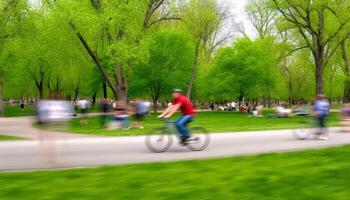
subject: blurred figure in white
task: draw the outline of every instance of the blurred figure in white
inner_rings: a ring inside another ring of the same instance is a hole
[[[236,107],[236,102],[232,102],[231,105],[231,107],[232,111],[236,111],[237,110]]]
[[[57,157],[55,149],[54,142],[57,139],[54,131],[58,129],[60,130],[65,127],[68,120],[72,118],[75,112],[73,106],[69,101],[57,100],[40,100],[37,104],[37,116],[38,124],[43,128],[40,130],[39,139],[42,153],[44,161],[53,164],[61,164],[62,162]]]

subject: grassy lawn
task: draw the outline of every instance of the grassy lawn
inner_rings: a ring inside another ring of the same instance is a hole
[[[0,135],[0,141],[4,141],[15,140],[20,140],[21,138],[10,136]]]
[[[6,106],[8,105],[4,106],[4,113],[5,117],[11,117],[28,116],[35,115],[35,110],[34,106],[25,106],[24,110],[21,110],[20,106]]]
[[[104,167],[92,169],[74,169],[58,171],[30,172],[6,173],[0,173],[0,199],[115,199],[131,199],[135,200],[142,199],[172,199],[191,199],[198,200],[221,199],[225,200],[230,199],[249,200],[263,199],[276,200],[284,199],[299,200],[310,200],[349,199],[350,193],[350,164],[349,160],[350,146],[301,152],[277,154],[268,154],[256,156],[240,157],[220,159],[146,164],[111,167]]]
[[[235,112],[200,112],[191,126],[202,126],[206,128],[211,132],[229,132],[242,131],[265,130],[273,130],[293,128],[300,126],[298,122],[307,120],[307,117],[278,118],[259,117],[261,118],[250,117],[246,114],[243,114]],[[100,128],[100,121],[99,117],[94,117],[89,119],[89,123],[86,125],[81,125],[79,119],[73,119],[68,128],[69,132],[89,134],[112,135],[139,135],[151,133],[153,128],[162,126],[162,121],[158,119],[157,120],[155,115],[146,118],[145,123],[145,129],[115,130],[105,130]],[[338,126],[338,121],[339,113],[332,113],[329,119],[329,126]]]
[[[5,105],[4,108],[4,113],[5,117],[13,117],[28,116],[32,116],[36,114],[35,110],[35,106],[32,106],[26,105],[24,110],[21,110],[20,106],[11,106]],[[100,112],[99,105],[98,107],[97,105],[88,110],[92,113],[96,112]]]

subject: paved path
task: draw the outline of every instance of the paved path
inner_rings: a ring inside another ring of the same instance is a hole
[[[212,140],[211,144],[207,150],[200,152],[191,152],[184,147],[174,145],[168,152],[160,154],[151,153],[146,148],[144,144],[144,137],[140,136],[132,137],[91,137],[80,135],[57,133],[58,139],[42,144],[37,140],[0,142],[0,170],[12,171],[13,170],[25,170],[70,167],[108,165],[155,162],[161,162],[177,160],[200,159],[219,157],[227,157],[237,155],[246,155],[273,152],[279,152],[326,147],[350,144],[350,133],[340,133],[337,128],[331,128],[331,140],[323,141],[310,140],[302,141],[295,140],[292,136],[290,130],[270,131],[241,132],[237,133],[222,133],[212,134]],[[3,134],[6,130],[8,135],[26,136],[32,139],[37,138],[36,130],[30,127],[31,120],[28,118],[12,118],[10,119],[0,119],[0,133]],[[46,155],[42,152],[51,152],[55,159],[61,162],[48,162]]]
[[[28,117],[16,117],[4,118],[0,118],[0,135],[6,135],[19,137],[31,140],[35,140],[39,139],[41,133],[43,132],[32,126],[35,121],[35,117],[30,117],[26,116]],[[55,135],[55,137],[60,138],[70,139],[77,138],[84,138],[88,137],[91,138],[95,138],[96,136],[87,135],[79,134],[74,134],[55,132],[50,132],[50,133]],[[93,116],[97,114],[91,114]]]

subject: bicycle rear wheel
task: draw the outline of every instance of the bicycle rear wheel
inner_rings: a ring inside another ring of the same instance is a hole
[[[201,127],[194,127],[189,129],[192,135],[192,138],[188,141],[187,146],[190,150],[195,151],[201,151],[207,148],[210,142],[210,135],[209,135],[207,130]]]
[[[170,148],[173,143],[173,137],[171,134],[167,134],[165,128],[155,128],[157,129],[153,129],[152,134],[146,136],[145,141],[146,147],[151,151],[157,153],[161,153],[166,151],[170,149]]]

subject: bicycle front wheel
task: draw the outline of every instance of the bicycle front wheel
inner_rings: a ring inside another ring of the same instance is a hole
[[[151,151],[157,153],[161,153],[166,151],[170,149],[170,148],[173,143],[173,137],[171,134],[167,134],[164,128],[155,128],[157,129],[153,129],[152,134],[146,136],[145,141],[146,147]]]
[[[210,142],[210,136],[207,130],[201,127],[194,127],[190,129],[191,135],[192,133],[192,138],[188,141],[187,146],[190,150],[195,151],[201,151],[207,148]]]

